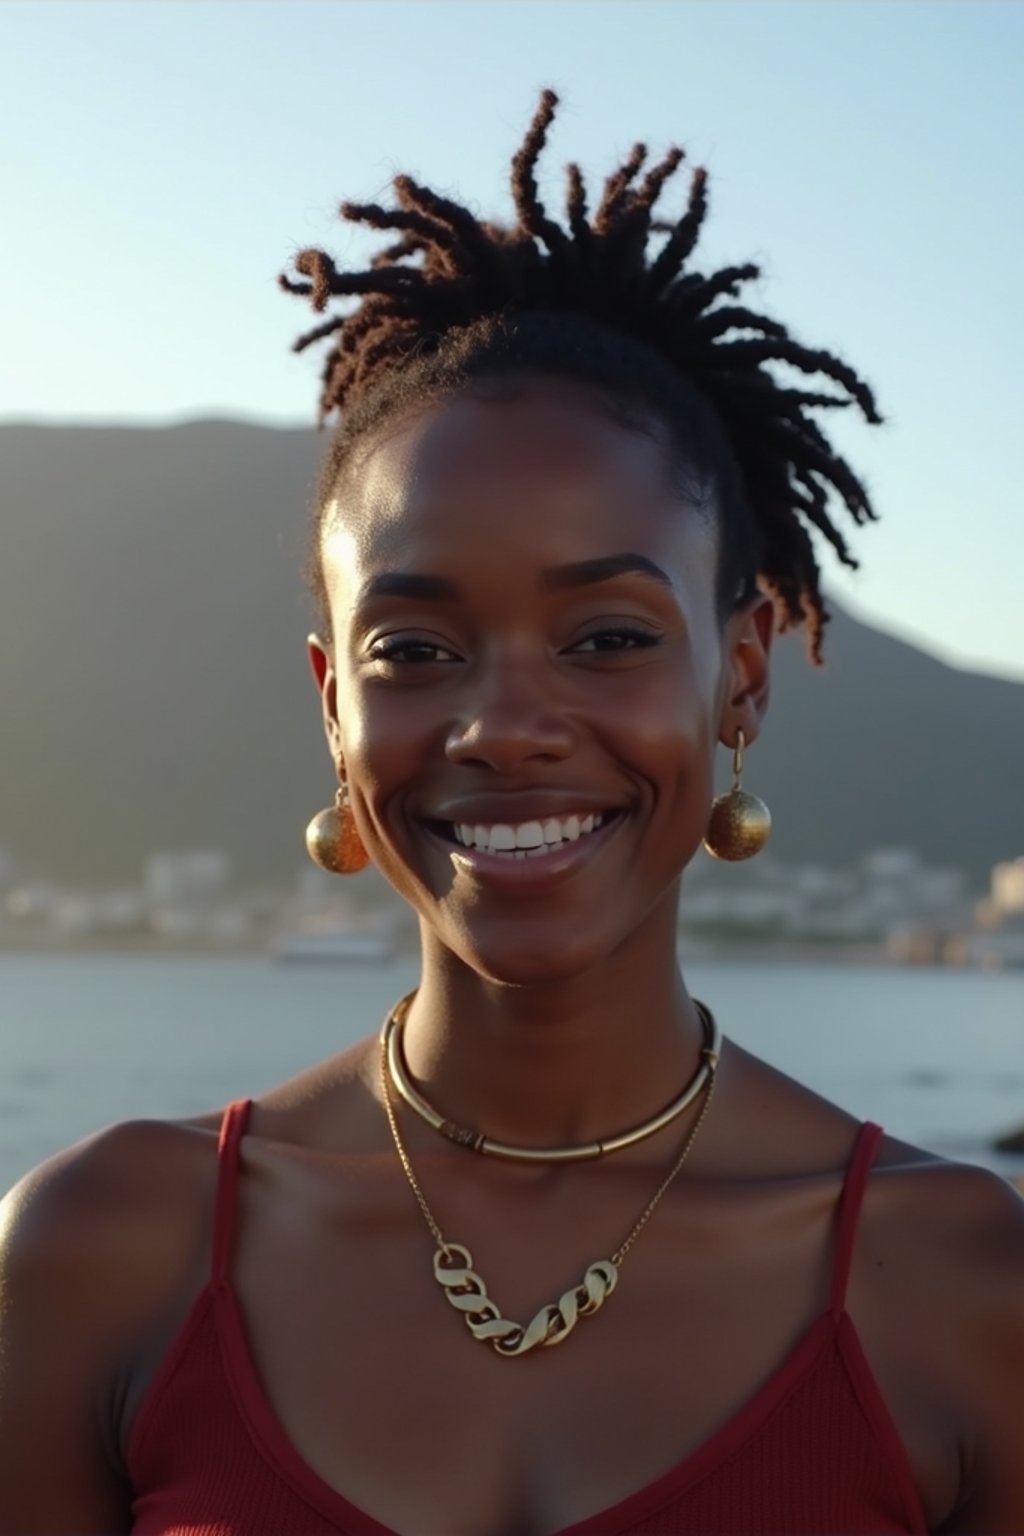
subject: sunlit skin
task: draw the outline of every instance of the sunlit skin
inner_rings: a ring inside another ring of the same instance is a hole
[[[714,609],[717,525],[680,495],[662,430],[640,433],[619,425],[584,386],[535,379],[510,401],[462,396],[392,425],[365,452],[336,499],[324,549],[335,646],[310,638],[310,654],[333,758],[344,769],[361,835],[377,866],[420,915],[424,976],[404,1032],[408,1066],[448,1114],[510,1141],[545,1145],[606,1135],[646,1118],[678,1091],[696,1068],[703,1031],[675,959],[680,874],[700,844],[713,794],[716,745],[756,739],[767,699],[772,604],[760,597],[721,623]],[[448,822],[516,822],[577,811],[605,811],[610,823],[573,846],[569,869],[551,874],[540,859],[484,872],[471,870],[444,829]],[[435,578],[445,590],[413,591],[407,578]]]

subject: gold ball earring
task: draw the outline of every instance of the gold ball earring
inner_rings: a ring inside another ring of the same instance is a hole
[[[771,830],[771,815],[764,802],[741,788],[742,765],[745,742],[742,730],[738,730],[733,762],[733,782],[730,791],[714,800],[703,845],[711,855],[720,860],[739,861],[756,855],[768,840]]]
[[[369,864],[369,856],[359,835],[349,800],[347,783],[343,779],[335,795],[335,806],[322,810],[308,824],[305,835],[306,848],[313,861],[328,872],[344,875],[357,874]]]

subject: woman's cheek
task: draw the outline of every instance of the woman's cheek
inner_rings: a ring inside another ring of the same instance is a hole
[[[388,693],[372,687],[353,691],[349,701],[352,707],[342,722],[348,772],[355,796],[362,802],[367,818],[372,824],[372,836],[390,843],[396,834],[391,825],[400,816],[410,796],[422,790],[431,766],[431,736],[437,732],[437,711],[413,691]]]

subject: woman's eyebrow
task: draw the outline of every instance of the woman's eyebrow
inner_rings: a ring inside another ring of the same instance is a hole
[[[360,590],[357,601],[361,605],[379,596],[396,596],[422,600],[449,601],[457,600],[462,594],[458,584],[449,579],[431,575],[393,571],[383,573],[367,581]]]
[[[625,574],[641,575],[670,590],[673,584],[667,573],[653,561],[639,553],[625,552],[548,568],[541,573],[540,586],[542,591],[569,589],[601,583]],[[393,571],[382,573],[368,580],[360,590],[358,601],[360,605],[380,596],[392,596],[431,601],[456,601],[462,594],[462,589],[451,579],[433,575],[408,572]]]
[[[551,568],[542,572],[541,583],[542,590],[554,590],[584,586],[603,582],[625,574],[640,574],[671,590],[673,585],[668,574],[652,560],[637,553],[626,552],[619,554],[596,558]]]

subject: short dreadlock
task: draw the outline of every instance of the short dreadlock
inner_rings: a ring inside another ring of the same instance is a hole
[[[511,183],[518,223],[511,228],[479,220],[465,208],[403,174],[392,181],[399,208],[343,202],[342,218],[398,235],[363,271],[339,272],[325,251],[305,248],[294,259],[303,282],[281,275],[279,283],[323,313],[332,295],[361,295],[357,306],[299,337],[294,351],[334,336],[322,375],[318,426],[337,411],[342,418],[321,475],[305,572],[326,634],[332,628],[320,556],[324,516],[355,442],[386,417],[484,378],[544,374],[575,378],[595,386],[621,415],[630,405],[668,425],[696,500],[712,498],[722,529],[718,598],[725,613],[763,585],[774,597],[780,629],[806,623],[812,659],[819,662],[826,613],[810,530],[822,535],[845,566],[857,566],[829,513],[830,492],[837,492],[856,525],[876,517],[864,487],[809,412],[857,404],[868,422],[881,422],[870,388],[842,360],[794,341],[783,325],[735,302],[742,283],[761,274],[752,263],[705,273],[686,268],[706,212],[706,171],[694,170],[686,210],[674,224],[654,218],[655,203],[684,156],[675,146],[638,181],[648,153],[641,143],[605,182],[602,201],[590,217],[580,167],[568,165],[567,229],[546,216],[534,174],[559,98],[546,89],[512,166]],[[825,394],[783,385],[765,365],[774,363],[828,379],[843,392]],[[648,249],[656,236],[667,236],[655,254]]]

